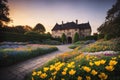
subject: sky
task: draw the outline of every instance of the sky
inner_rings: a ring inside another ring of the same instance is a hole
[[[14,21],[9,24],[9,25],[13,26],[20,25],[28,25],[32,27],[35,27],[36,24],[40,23],[44,25],[46,29],[47,32],[51,32],[51,30],[54,26],[56,23],[61,24],[63,20],[64,23],[75,21],[77,19],[79,24],[83,23],[87,23],[89,21],[90,24],[92,28],[92,33],[93,33],[97,32],[97,28],[105,21],[105,18],[107,14],[108,8],[109,10],[112,6],[116,1],[117,0],[8,0],[8,4],[10,9],[9,14],[10,12],[10,18]]]

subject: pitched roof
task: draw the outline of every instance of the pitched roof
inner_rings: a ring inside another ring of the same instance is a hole
[[[56,30],[60,30],[71,29],[91,29],[91,27],[88,21],[88,23],[77,24],[74,22],[67,22],[67,23],[59,25],[60,24],[56,23],[52,30],[52,31]]]

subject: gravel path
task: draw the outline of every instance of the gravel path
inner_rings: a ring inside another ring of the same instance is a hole
[[[70,49],[67,47],[71,45],[60,45],[58,46],[57,46],[59,50],[55,52],[52,52],[52,53],[41,56],[36,57],[23,62],[19,63],[18,64],[3,68],[0,69],[0,80],[23,80],[25,75],[32,71],[33,70],[41,66],[50,60],[54,58],[58,55],[67,51],[72,51],[72,49]]]

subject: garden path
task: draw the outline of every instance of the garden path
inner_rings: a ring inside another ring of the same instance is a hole
[[[59,50],[55,52],[52,52],[52,53],[41,56],[36,57],[20,63],[7,67],[3,68],[0,69],[0,80],[24,80],[25,75],[32,71],[33,70],[41,66],[50,60],[54,58],[60,54],[68,51],[72,51],[72,49],[70,49],[67,47],[71,45],[60,45],[58,46],[57,46]]]

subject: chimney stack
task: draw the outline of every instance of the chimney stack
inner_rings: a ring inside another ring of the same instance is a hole
[[[78,24],[78,20],[76,20],[76,24]]]

